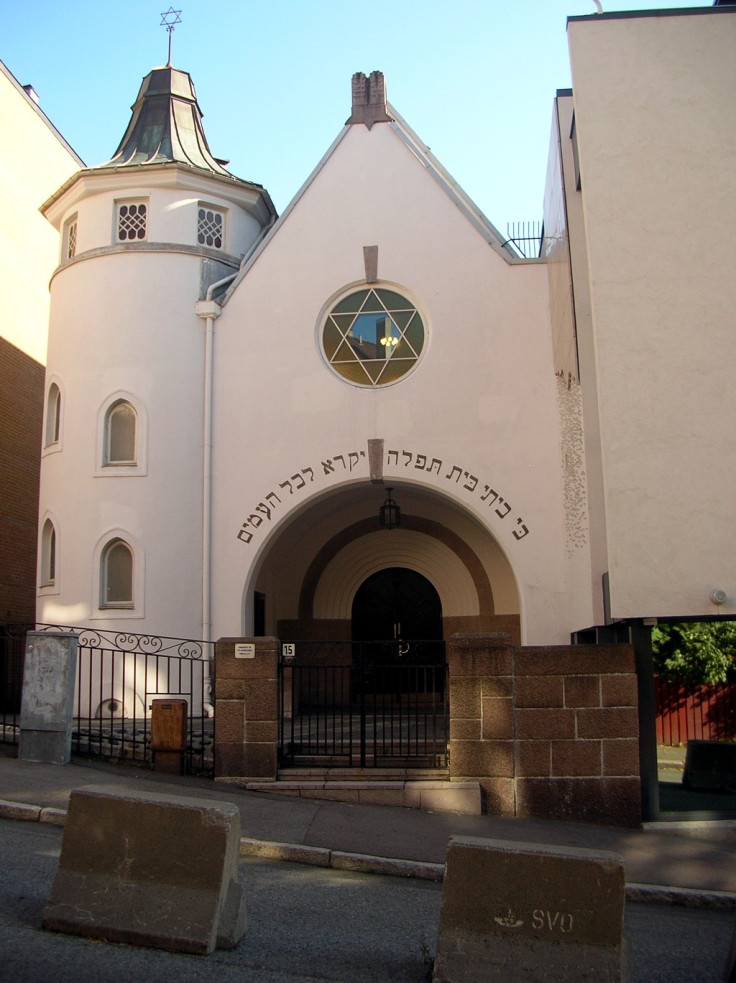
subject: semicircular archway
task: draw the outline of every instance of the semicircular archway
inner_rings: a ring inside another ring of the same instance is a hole
[[[289,639],[349,640],[351,632],[352,605],[356,593],[366,579],[384,569],[396,567],[406,568],[427,579],[440,596],[444,639],[456,632],[506,632],[519,642],[519,597],[515,574],[503,550],[487,528],[458,503],[414,483],[397,484],[394,493],[402,505],[401,526],[390,530],[380,528],[377,512],[382,497],[374,485],[358,483],[320,495],[286,520],[260,557],[245,585],[243,594],[244,626],[248,635],[256,596],[266,605],[261,633]]]

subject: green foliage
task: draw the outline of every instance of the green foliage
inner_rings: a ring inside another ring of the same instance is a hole
[[[728,679],[736,677],[736,622],[694,622],[675,624],[659,624],[652,629],[652,640],[654,667],[656,673],[663,679],[671,681],[682,680],[697,684],[724,682]]]

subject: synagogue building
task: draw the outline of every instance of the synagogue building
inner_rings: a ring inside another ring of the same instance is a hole
[[[272,636],[284,641],[393,642],[400,659],[433,660],[426,645],[462,634],[502,634],[521,647],[632,640],[658,619],[736,618],[735,440],[736,282],[729,243],[736,221],[734,185],[736,7],[714,7],[570,17],[567,28],[573,86],[553,97],[543,232],[534,252],[507,239],[474,204],[386,97],[391,82],[379,70],[345,79],[346,119],[335,119],[335,140],[279,217],[264,185],[233,175],[207,142],[192,77],[168,64],[144,77],[125,133],[108,161],[80,169],[63,153],[58,183],[37,204],[59,243],[50,289],[38,521],[37,622],[202,640]]]

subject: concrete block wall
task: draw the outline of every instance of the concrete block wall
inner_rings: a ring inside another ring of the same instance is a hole
[[[512,646],[507,635],[457,635],[451,639],[448,656],[450,680],[450,775],[453,780],[478,780],[485,792],[487,812],[502,815],[598,822],[637,827],[641,821],[641,790],[638,745],[637,691],[633,648],[627,645],[519,648]]]

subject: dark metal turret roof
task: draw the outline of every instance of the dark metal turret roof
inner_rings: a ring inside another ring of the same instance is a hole
[[[102,167],[170,163],[179,163],[232,177],[220,161],[213,157],[209,149],[202,125],[202,115],[197,102],[194,86],[189,74],[167,66],[153,70],[144,78],[136,101],[132,107],[132,116],[125,134],[114,156]]]

